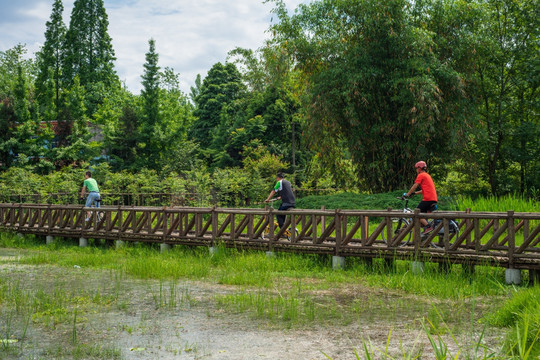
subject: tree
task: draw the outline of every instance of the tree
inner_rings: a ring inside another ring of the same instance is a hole
[[[143,117],[140,126],[140,142],[141,150],[145,162],[151,169],[155,169],[158,163],[159,154],[161,150],[160,141],[158,140],[162,133],[160,127],[161,118],[159,106],[160,102],[160,68],[158,65],[159,56],[155,50],[155,40],[149,39],[149,50],[146,54],[146,61],[144,65],[144,72],[142,76],[142,82],[143,88],[141,92],[143,111]]]
[[[441,62],[437,55],[432,33],[425,29],[413,26],[410,20],[409,3],[405,0],[392,0],[381,2],[373,0],[361,1],[346,0],[338,1],[323,0],[300,6],[296,14],[289,16],[283,3],[278,1],[275,11],[281,21],[272,29],[276,35],[274,41],[288,51],[301,71],[306,84],[304,102],[307,119],[307,129],[312,148],[322,154],[325,162],[331,164],[343,153],[339,148],[344,145],[353,158],[358,172],[357,177],[374,191],[386,191],[404,187],[410,180],[410,169],[416,159],[441,160],[450,159],[457,139],[455,132],[464,115],[456,114],[454,105],[465,96],[460,76],[449,63]]]
[[[57,149],[57,154],[56,159],[60,161],[60,165],[73,164],[80,164],[91,160],[96,154],[97,149],[91,146],[90,141],[92,136],[88,127],[88,119],[86,115],[84,87],[80,84],[78,76],[76,76],[73,85],[66,94],[64,107],[66,110],[65,116],[67,117],[70,128],[69,135],[66,136],[66,142],[64,146]]]
[[[38,134],[39,121],[33,104],[30,95],[33,91],[31,86],[35,69],[33,60],[23,59],[27,49],[20,44],[4,52],[0,52],[0,167],[5,168],[12,166],[19,154],[25,154],[20,158],[26,163],[29,156],[37,159],[38,145],[39,141]]]
[[[514,191],[524,191],[540,184],[537,180],[540,169],[538,158],[539,143],[536,134],[540,133],[540,123],[538,119],[538,92],[540,81],[538,66],[538,1],[488,0],[478,2],[484,9],[484,16],[478,21],[478,32],[481,39],[475,59],[478,65],[476,73],[476,81],[479,88],[479,111],[481,118],[480,131],[475,141],[481,151],[481,160],[493,194],[497,194]],[[519,181],[512,181],[511,168],[517,164],[519,175],[513,178]],[[511,183],[520,183],[519,187],[513,189]]]
[[[62,89],[61,81],[64,58],[64,43],[67,30],[62,17],[64,8],[61,0],[54,0],[51,17],[46,24],[45,41],[41,51],[37,53],[39,72],[36,79],[36,97],[42,108],[40,113],[51,112],[50,105],[50,93],[51,86],[48,82],[52,80],[54,84],[54,106],[58,109],[61,105],[60,93]]]
[[[197,74],[195,81],[195,86],[190,87],[190,99],[194,104],[196,101],[196,99],[200,93],[200,91],[202,84],[201,75],[199,74]]]
[[[72,11],[69,28],[66,34],[66,40],[64,46],[65,55],[64,80],[69,86],[73,85],[75,77],[78,76],[80,83],[86,90],[85,103],[87,117],[93,115],[108,93],[117,90],[119,83],[114,67],[115,54],[112,45],[112,41],[108,33],[108,18],[104,6],[103,0],[76,0]]]
[[[225,126],[224,121],[221,116],[226,107],[242,96],[244,87],[241,81],[241,76],[234,64],[228,63],[224,65],[220,63],[216,63],[210,70],[207,76],[204,80],[199,93],[195,101],[197,107],[194,113],[196,119],[190,128],[189,135],[192,139],[199,143],[202,148],[209,148],[214,139],[214,135],[219,135],[217,128],[220,124]]]

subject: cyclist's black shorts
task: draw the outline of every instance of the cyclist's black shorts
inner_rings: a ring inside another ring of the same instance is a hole
[[[419,211],[422,213],[427,213],[432,211],[432,207],[438,203],[435,201],[422,201],[418,204],[417,208],[421,210]]]

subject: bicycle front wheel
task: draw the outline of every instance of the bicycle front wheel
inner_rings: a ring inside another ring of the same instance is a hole
[[[393,233],[392,239],[387,239],[387,233],[385,228],[381,234],[383,241],[387,244],[390,242],[403,232],[409,225],[412,221],[411,219],[403,218],[399,218],[397,219],[393,219],[392,224],[392,235]],[[406,246],[411,241],[412,231],[409,231],[398,244],[393,244],[396,246]]]

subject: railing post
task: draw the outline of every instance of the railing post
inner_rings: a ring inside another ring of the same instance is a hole
[[[52,205],[50,204],[48,204],[48,217],[47,215],[48,221],[48,231],[50,234],[50,232],[52,228]]]
[[[481,236],[480,223],[480,219],[476,218],[473,219],[474,225],[474,247],[476,251],[479,251],[481,248]]]
[[[420,253],[421,241],[422,241],[421,236],[421,226],[420,219],[418,215],[420,214],[420,210],[415,208],[413,217],[414,227],[414,248],[415,250],[414,259],[412,263],[412,273],[419,274],[424,272],[424,262],[418,261]]]
[[[514,215],[514,211],[508,211],[507,213],[508,235],[508,251],[509,267],[513,268],[514,266],[514,262],[515,240],[515,232]]]
[[[345,257],[340,256],[340,251],[342,240],[342,225],[340,211],[341,210],[337,209],[334,216],[335,216],[334,220],[335,226],[335,251],[334,255],[332,259],[332,265],[334,270],[339,269],[344,269],[345,265]],[[324,219],[324,214],[323,217]]]
[[[341,248],[342,240],[342,220],[339,209],[336,209],[335,212],[335,255],[338,256],[340,252]]]
[[[508,246],[508,267],[505,272],[505,279],[507,284],[514,284],[519,285],[521,282],[521,271],[514,268],[514,262],[515,240],[515,232],[514,215],[514,211],[507,211]]]
[[[387,247],[391,247],[393,244],[393,238],[392,223],[392,219],[390,215],[392,208],[388,206],[387,211],[390,214],[385,217],[386,227],[386,231]]]
[[[230,227],[230,233],[229,237],[232,242],[234,243],[235,239],[236,228],[235,219],[235,214],[233,213],[231,214]]]
[[[471,233],[470,231],[466,238],[466,244],[467,248],[471,248],[472,246],[472,240]],[[467,218],[465,221],[465,228],[467,229],[470,227],[471,223],[471,219]],[[466,214],[470,214],[471,213],[471,209],[469,208],[466,209]]]
[[[160,251],[163,252],[168,250],[172,247],[170,245],[166,243],[168,228],[168,221],[169,221],[168,217],[167,208],[164,206],[162,209],[163,213],[162,234],[162,242],[160,246]]]
[[[18,225],[19,223],[18,230],[20,231],[24,224],[22,224],[22,222],[24,218],[23,214],[22,203],[19,204],[18,217]]]
[[[418,215],[420,214],[420,210],[419,209],[415,209],[413,215],[414,231],[413,235],[413,239],[415,251],[415,257],[419,256],[419,252],[421,244],[421,224],[420,219]]]
[[[269,219],[269,237],[268,252],[273,252],[273,243],[275,240],[275,231],[274,216],[273,212],[274,210],[272,206],[271,208],[270,206],[268,215]]]
[[[213,248],[217,237],[218,231],[218,214],[216,211],[216,207],[215,205],[212,209],[211,213],[212,221],[212,236],[210,244],[210,247]]]
[[[327,216],[323,215],[321,217],[321,234],[323,234],[326,228],[326,217]],[[321,211],[325,212],[326,208],[323,204],[321,207]]]

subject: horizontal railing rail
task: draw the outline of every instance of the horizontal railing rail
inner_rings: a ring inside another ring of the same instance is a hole
[[[243,198],[237,193],[221,193],[215,189],[206,194],[201,194],[188,191],[178,192],[116,192],[102,191],[101,193],[103,204],[112,205],[157,206],[197,206],[203,204],[219,204],[222,196],[227,194],[226,198],[233,198],[244,206],[248,206],[252,203],[252,199],[247,198]],[[9,193],[0,194],[0,203],[40,203],[63,204],[82,204],[85,202],[79,198],[79,192],[57,192],[53,193],[31,193],[27,194]],[[336,189],[294,189],[296,196],[302,197],[314,194],[332,194],[339,191]]]
[[[424,213],[405,213],[395,210],[319,210],[297,209],[282,211],[270,209],[199,207],[104,206],[99,209],[87,208],[82,205],[56,205],[48,204],[2,203],[0,207],[0,227],[5,230],[40,235],[71,237],[203,246],[215,246],[219,243],[224,246],[271,251],[283,251],[351,256],[413,259],[428,258],[432,261],[482,264],[520,269],[540,269],[540,213],[517,213],[512,211],[495,213],[463,211]],[[422,233],[420,219],[433,220],[434,230],[426,235]],[[281,229],[274,220],[275,215],[286,215],[285,222]]]

